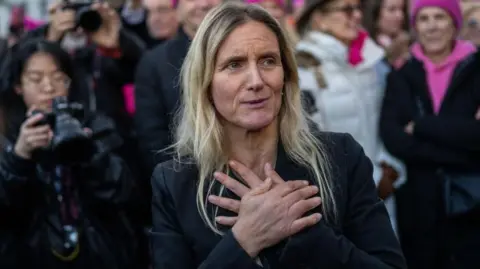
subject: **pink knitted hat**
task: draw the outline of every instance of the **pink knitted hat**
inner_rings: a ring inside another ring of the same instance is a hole
[[[416,0],[413,5],[410,19],[411,25],[415,25],[415,20],[419,10],[425,7],[436,7],[441,8],[448,12],[452,18],[455,25],[457,29],[461,29],[463,21],[462,14],[459,2],[459,0]]]

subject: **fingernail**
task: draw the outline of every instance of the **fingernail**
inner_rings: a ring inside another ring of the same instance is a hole
[[[268,162],[266,163],[266,167],[268,170],[272,170],[272,167],[270,163]]]
[[[310,184],[309,183],[308,181],[302,181],[302,184],[306,186]]]
[[[215,217],[215,221],[217,222],[221,222],[222,221],[222,217]]]
[[[211,195],[208,197],[209,201],[214,201],[218,198],[214,195]]]
[[[229,161],[229,165],[233,167],[237,164],[233,161]]]

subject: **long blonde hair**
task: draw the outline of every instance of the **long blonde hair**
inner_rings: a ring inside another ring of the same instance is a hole
[[[214,182],[212,173],[217,170],[227,171],[227,165],[228,157],[222,144],[224,134],[213,104],[210,98],[210,87],[212,80],[217,53],[222,43],[234,29],[250,21],[254,21],[262,23],[275,33],[278,40],[285,77],[284,92],[282,103],[279,113],[279,121],[280,139],[289,158],[300,165],[308,168],[314,176],[318,185],[324,213],[335,213],[335,204],[333,196],[333,188],[329,175],[330,168],[324,148],[309,128],[305,114],[302,107],[295,60],[292,48],[289,45],[286,37],[276,20],[263,9],[254,5],[230,2],[217,7],[208,14],[199,27],[193,40],[181,70],[182,107],[177,116],[176,142],[173,146],[176,152],[176,158],[179,163],[191,158],[199,169],[198,180],[198,187],[196,201],[199,212],[204,221],[214,232],[221,234],[214,220],[216,213],[209,215],[207,208],[208,203],[206,199],[211,193]]]

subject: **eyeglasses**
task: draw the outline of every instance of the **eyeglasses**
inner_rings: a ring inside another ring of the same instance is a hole
[[[30,84],[31,86],[40,87],[45,86],[45,81],[47,77],[50,84],[51,82],[51,86],[55,88],[56,89],[63,88],[67,88],[70,86],[71,80],[70,78],[62,73],[55,73],[51,75],[47,75],[35,73],[28,73],[24,75],[24,80]]]
[[[473,30],[480,29],[479,24],[479,22],[477,20],[472,18],[473,19],[468,20],[467,24],[468,28]]]
[[[362,6],[360,5],[344,5],[346,6],[336,7],[329,7],[325,8],[325,11],[330,12],[342,12],[346,14],[348,16],[352,16],[352,14],[356,11],[362,12]]]

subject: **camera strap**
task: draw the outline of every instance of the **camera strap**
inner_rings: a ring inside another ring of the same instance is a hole
[[[79,239],[79,232],[77,227],[81,212],[79,206],[77,194],[74,190],[75,189],[73,185],[72,174],[68,167],[60,166],[56,166],[53,173],[51,174],[52,178],[53,188],[55,192],[59,208],[60,219],[63,227],[63,233],[64,247],[67,249],[75,249],[78,247]]]

